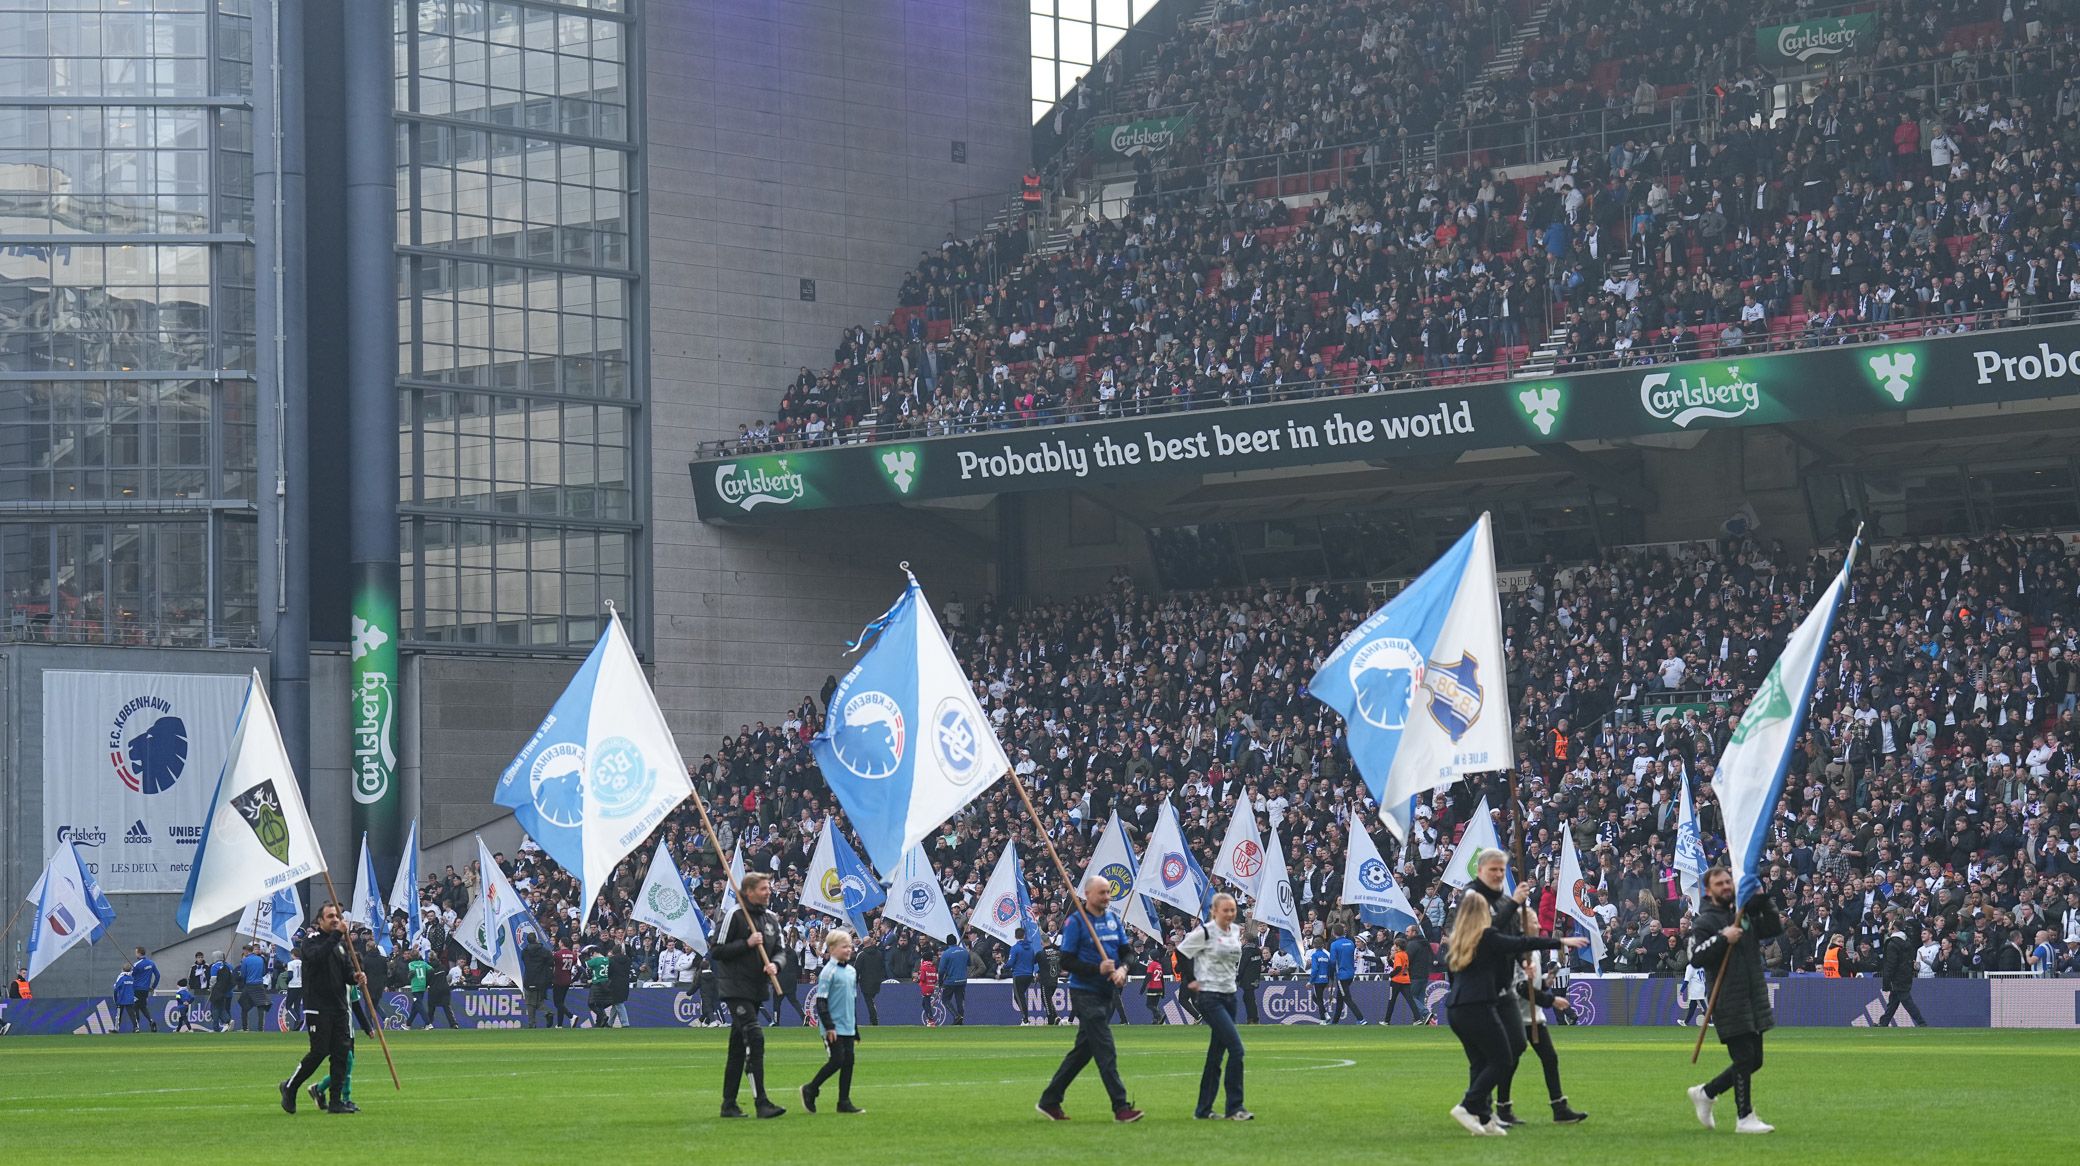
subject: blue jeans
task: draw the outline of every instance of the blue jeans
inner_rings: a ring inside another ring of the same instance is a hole
[[[1203,1019],[1210,1033],[1210,1043],[1201,1080],[1196,1113],[1211,1113],[1217,1084],[1224,1084],[1226,1101],[1225,1112],[1231,1115],[1244,1108],[1244,1048],[1235,1019],[1236,999],[1234,992],[1200,991],[1198,999]],[[1221,1069],[1224,1055],[1226,1060],[1224,1077]]]

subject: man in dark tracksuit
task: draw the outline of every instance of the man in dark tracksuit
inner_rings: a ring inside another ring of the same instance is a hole
[[[1110,1019],[1114,999],[1127,981],[1126,969],[1120,958],[1125,935],[1119,914],[1110,911],[1111,883],[1101,875],[1095,875],[1084,885],[1084,910],[1070,916],[1063,932],[1061,951],[1063,967],[1070,973],[1070,1007],[1079,1024],[1077,1039],[1042,1094],[1036,1108],[1051,1121],[1069,1120],[1061,1107],[1068,1087],[1086,1065],[1095,1060],[1117,1122],[1138,1122],[1143,1112],[1132,1107],[1118,1073]]]
[[[861,936],[854,964],[859,992],[865,1005],[869,1024],[878,1026],[877,995],[887,978],[887,963],[885,951],[879,938],[870,934]]]
[[[338,903],[328,903],[320,908],[315,929],[305,938],[300,954],[304,993],[304,1025],[311,1043],[294,1076],[278,1085],[282,1108],[289,1113],[295,1113],[297,1092],[323,1062],[329,1061],[329,1095],[323,1110],[333,1113],[355,1113],[359,1108],[340,1097],[348,1076],[348,1058],[353,1046],[348,1009],[348,985],[351,980],[367,981],[352,972],[345,944],[345,925]]]
[[[1237,990],[1244,1004],[1249,1025],[1259,1023],[1258,985],[1262,982],[1264,964],[1262,948],[1253,936],[1246,940],[1237,974]]]
[[[1059,948],[1051,939],[1040,951],[1036,969],[1046,1014],[1046,1021],[1049,1026],[1057,1025],[1061,1019],[1055,1003],[1055,993],[1060,982],[1062,968]]]
[[[1712,1109],[1714,1098],[1730,1089],[1735,1093],[1738,1117],[1737,1133],[1768,1133],[1774,1130],[1753,1113],[1750,1078],[1763,1065],[1763,1034],[1775,1026],[1759,941],[1782,934],[1784,923],[1766,893],[1756,895],[1743,909],[1736,906],[1736,883],[1729,869],[1715,866],[1706,876],[1706,900],[1695,919],[1691,940],[1690,964],[1704,970],[1711,979],[1708,989],[1714,994],[1710,1018],[1732,1061],[1728,1068],[1711,1081],[1688,1089],[1700,1124],[1716,1129]]]
[[[718,988],[731,1024],[720,1115],[725,1118],[746,1117],[737,1100],[741,1081],[747,1069],[752,1079],[757,1118],[775,1118],[787,1112],[768,1099],[763,1068],[764,1037],[758,1014],[777,970],[773,955],[781,950],[780,922],[766,909],[771,895],[769,876],[754,871],[744,877],[739,905],[724,922],[720,941],[713,946],[712,955],[718,978]]]
[[[1926,1021],[1912,995],[1917,968],[1915,946],[1906,936],[1901,912],[1895,908],[1886,912],[1887,933],[1883,946],[1879,973],[1887,1004],[1878,1025],[1886,1028],[1893,1025],[1896,1011],[1903,1006],[1915,1027],[1926,1026]]]

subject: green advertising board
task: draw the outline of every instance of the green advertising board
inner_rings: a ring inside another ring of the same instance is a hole
[[[1756,32],[1757,60],[1763,67],[1780,71],[1803,67],[1810,68],[1836,60],[1874,54],[1877,42],[1877,19],[1875,14],[1866,12],[1812,21],[1758,28]]]
[[[691,466],[698,514],[708,521],[768,521],[809,510],[1069,487],[1164,477],[1455,454],[1472,450],[1701,431],[2064,396],[2080,391],[2080,324],[2064,323],[1889,343],[1802,350],[1741,358],[1625,368],[1565,376],[1369,394],[1331,395],[1260,405],[928,438],[910,442],[836,446],[703,461]]]
[[[1189,115],[1093,125],[1093,147],[1102,152],[1108,151],[1116,156],[1130,157],[1144,153],[1161,153],[1170,149],[1187,130],[1191,120]]]
[[[358,836],[365,831],[378,853],[393,855],[402,841],[402,794],[398,777],[399,734],[397,701],[400,675],[399,632],[399,577],[397,564],[361,563],[354,565],[350,659],[350,743],[352,755],[352,828]]]

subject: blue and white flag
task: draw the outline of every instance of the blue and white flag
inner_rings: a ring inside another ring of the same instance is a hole
[[[867,927],[866,913],[882,906],[888,898],[877,877],[861,860],[835,826],[833,817],[827,816],[804,878],[800,901],[808,908],[846,921],[856,934],[864,934]]]
[[[1028,937],[1037,943],[1041,930],[1032,906],[1017,847],[1015,841],[1008,842],[989,879],[982,890],[969,920],[969,927],[1010,945],[1018,942],[1017,931],[1022,928]]]
[[[351,899],[345,913],[350,920],[365,925],[373,931],[378,949],[386,956],[392,954],[393,948],[388,914],[377,878],[366,832],[363,833],[356,877]]]
[[[1152,832],[1135,880],[1136,892],[1141,898],[1170,906],[1196,919],[1204,918],[1207,899],[1210,895],[1210,883],[1203,869],[1191,853],[1172,803],[1166,797],[1160,807],[1157,822]]]
[[[418,873],[418,824],[415,818],[410,827],[398,871],[387,905],[392,913],[403,911],[407,917],[407,942],[416,944],[424,933],[421,897]]]
[[[942,886],[921,845],[911,848],[898,867],[899,875],[891,884],[888,900],[882,911],[884,918],[915,930],[937,942],[944,943],[957,929]]]
[[[112,906],[80,859],[72,841],[60,842],[28,896],[34,915],[27,943],[27,974],[32,981],[42,970],[83,939],[90,944],[97,943],[117,917]]]
[[[1257,921],[1277,929],[1279,946],[1302,968],[1306,966],[1300,941],[1301,924],[1297,914],[1297,899],[1292,887],[1282,843],[1274,821],[1267,837],[1265,865],[1258,884],[1256,915]]]
[[[187,885],[176,913],[177,923],[189,933],[211,925],[259,899],[271,899],[276,893],[328,869],[260,677],[256,670],[251,677],[190,869]]]
[[[1761,855],[1781,796],[1791,756],[1807,714],[1814,679],[1861,540],[1852,542],[1840,571],[1795,630],[1738,719],[1712,781],[1724,820],[1731,868],[1736,880],[1736,904],[1742,907],[1760,891]]]
[[[1606,944],[1601,920],[1596,913],[1591,888],[1584,877],[1573,831],[1570,824],[1562,824],[1562,844],[1556,891],[1556,899],[1560,910],[1580,927],[1590,941],[1590,970],[1599,970],[1604,959]]]
[[[832,694],[826,726],[811,742],[812,753],[877,870],[892,871],[935,829],[1010,772],[1010,763],[913,574],[903,595],[861,638],[872,645]]]
[[[294,887],[281,890],[269,899],[258,900],[248,905],[234,932],[265,941],[285,952],[294,950],[296,932],[305,919],[300,896]]]
[[[523,937],[529,933],[543,935],[541,929],[498,865],[492,853],[480,837],[476,838],[479,856],[479,893],[460,925],[456,938],[486,967],[504,973],[515,987],[523,985],[524,977],[520,954]]]
[[[579,916],[581,927],[615,867],[646,840],[658,824],[692,792],[688,773],[673,736],[617,616],[610,614],[605,631],[560,698],[497,783],[493,801],[514,810],[517,821],[551,858],[581,881]]]
[[[665,842],[660,838],[644,883],[638,894],[631,916],[633,920],[653,926],[663,934],[679,940],[699,954],[706,955],[710,948],[711,925],[698,906],[690,886],[677,866]]]
[[[1678,774],[1681,789],[1676,828],[1674,864],[1683,894],[1694,912],[1702,905],[1703,875],[1707,868],[1701,833],[1688,774]]]
[[[1340,899],[1345,904],[1359,908],[1362,920],[1368,925],[1385,927],[1398,931],[1418,921],[1418,913],[1396,880],[1366,828],[1354,816],[1350,825]]]
[[[727,871],[726,888],[716,918],[722,921],[723,927],[727,927],[731,916],[738,906],[737,888],[741,886],[746,873],[742,853],[742,845],[740,841],[734,848]]]
[[[1486,850],[1502,850],[1487,799],[1484,795],[1477,804],[1442,874],[1443,882],[1455,888],[1464,888],[1476,879],[1479,855]],[[1514,872],[1505,865],[1505,890],[1513,890],[1515,886]]]
[[[1447,785],[1470,773],[1508,769],[1514,762],[1490,518],[1486,513],[1446,554],[1349,635],[1323,662],[1308,686],[1309,694],[1344,716],[1350,754],[1391,829],[1405,842],[1409,825],[1398,809],[1416,794]]]
[[[1103,876],[1111,886],[1112,909],[1118,910],[1126,923],[1146,935],[1157,937],[1160,933],[1151,909],[1136,894],[1136,862],[1123,824],[1116,810],[1108,818],[1074,893],[1080,900],[1083,886],[1094,876]]]
[[[1236,797],[1230,820],[1211,872],[1214,877],[1223,880],[1246,894],[1252,894],[1262,869],[1264,854],[1260,836],[1256,828],[1253,802],[1246,792]]]

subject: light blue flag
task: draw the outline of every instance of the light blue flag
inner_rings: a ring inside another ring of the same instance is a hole
[[[1008,945],[1018,943],[1017,931],[1022,928],[1029,940],[1043,934],[1033,910],[1016,843],[1009,842],[979,896],[968,926]]]
[[[27,897],[35,912],[27,944],[27,974],[32,981],[47,966],[79,942],[97,943],[115,920],[116,912],[70,841],[61,842]]]
[[[1678,774],[1681,787],[1677,823],[1674,862],[1681,888],[1693,911],[1701,907],[1703,874],[1707,868],[1701,833],[1688,774]]]
[[[1412,796],[1447,785],[1468,774],[1506,769],[1514,763],[1490,518],[1486,514],[1435,563],[1347,637],[1325,660],[1309,683],[1308,693],[1344,717],[1348,748],[1376,803],[1383,808],[1382,820],[1405,842],[1409,822],[1400,809]]]
[[[559,699],[497,783],[493,801],[511,808],[526,833],[581,884],[579,919],[582,926],[616,866],[645,841],[667,814],[692,793],[685,763],[617,615],[610,614],[606,629]]]
[[[1722,810],[1738,905],[1744,907],[1761,889],[1759,873],[1762,854],[1780,800],[1792,754],[1808,711],[1813,683],[1860,545],[1860,538],[1851,543],[1842,568],[1794,632],[1739,717],[1711,783]]]
[[[888,896],[873,871],[866,866],[835,826],[834,819],[827,816],[805,876],[801,899],[804,906],[846,921],[857,934],[864,934],[867,926],[866,912],[881,908]]]
[[[1343,903],[1357,908],[1361,919],[1367,926],[1384,927],[1397,931],[1417,922],[1417,913],[1381,855],[1368,830],[1354,818],[1349,829],[1341,896]]]
[[[1173,805],[1166,798],[1160,808],[1157,823],[1153,830],[1134,883],[1138,897],[1174,907],[1195,919],[1204,919],[1211,892],[1210,881],[1187,844]]]
[[[299,894],[294,886],[276,892],[273,896],[248,905],[234,932],[267,941],[281,951],[288,952],[295,949],[295,934],[305,918]]]
[[[689,948],[703,955],[708,955],[712,928],[698,906],[691,886],[680,871],[665,842],[660,838],[644,884],[637,896],[631,918],[638,922],[646,923],[687,944]]]
[[[396,878],[387,905],[393,913],[401,911],[407,915],[407,941],[415,944],[424,932],[418,870],[418,825],[415,818],[410,828]]]
[[[1093,876],[1102,876],[1110,883],[1113,908],[1118,910],[1126,923],[1148,936],[1160,938],[1160,931],[1149,904],[1136,893],[1136,864],[1123,822],[1115,809],[1109,817],[1094,846],[1089,860],[1074,893],[1081,899],[1082,888]]]
[[[811,751],[877,870],[896,871],[912,848],[1009,772],[1010,763],[913,574],[902,596],[860,639],[872,644],[831,695],[827,725],[811,742]]]
[[[366,832],[362,839],[352,902],[348,906],[346,913],[352,919],[369,927],[374,933],[378,949],[386,956],[393,953],[389,915],[383,900]]]

